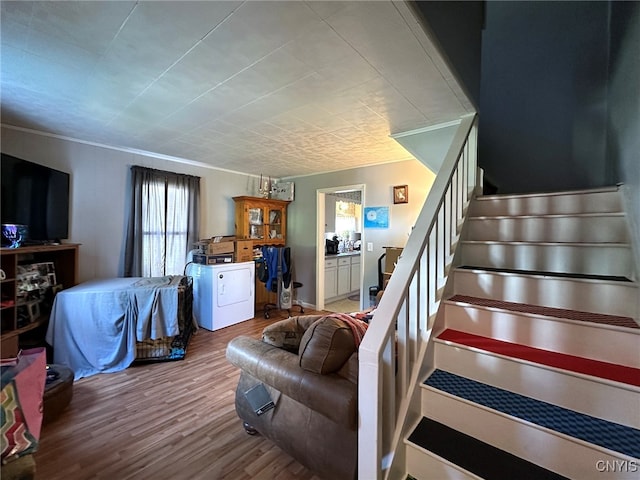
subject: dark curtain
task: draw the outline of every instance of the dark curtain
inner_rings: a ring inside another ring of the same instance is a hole
[[[131,166],[131,176],[129,209],[124,254],[124,277],[153,276],[177,273],[178,264],[184,266],[187,254],[199,239],[200,195],[200,178],[193,176],[158,170],[137,166]],[[178,236],[176,224],[180,224],[186,231]]]

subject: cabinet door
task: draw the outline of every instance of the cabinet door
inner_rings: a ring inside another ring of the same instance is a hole
[[[248,237],[251,239],[258,240],[263,239],[265,234],[264,227],[264,211],[262,207],[250,207],[247,209],[248,233]]]
[[[360,290],[360,261],[359,257],[351,257],[351,292]]]
[[[250,239],[254,241],[254,245],[258,246],[267,245],[282,245],[286,244],[286,218],[288,201],[259,198],[257,197],[240,196],[238,197],[233,197],[235,204],[235,234],[238,239]]]
[[[332,195],[327,194],[325,197],[325,232],[335,232],[335,219],[336,201],[336,197]]]
[[[325,267],[325,280],[324,282],[325,300],[331,298],[336,297],[338,293],[337,290],[337,269],[334,265],[334,267]]]
[[[281,207],[273,206],[269,206],[267,209],[267,220],[268,224],[266,226],[267,230],[265,233],[269,239],[274,240],[280,240],[284,239],[284,225],[285,215],[283,210]]]
[[[349,293],[351,288],[351,264],[350,259],[348,257],[339,259],[338,264],[338,295],[343,295]]]

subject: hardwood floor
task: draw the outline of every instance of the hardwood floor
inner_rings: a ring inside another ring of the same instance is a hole
[[[321,480],[261,435],[246,435],[234,408],[234,398],[239,372],[225,358],[226,345],[234,336],[245,335],[259,337],[264,326],[287,317],[286,311],[272,311],[270,320],[260,317],[214,332],[201,329],[192,337],[185,360],[137,365],[117,373],[95,375],[75,382],[72,401],[60,416],[43,427],[39,449],[35,456],[37,469],[36,480],[80,480],[97,479],[120,480],[132,479],[183,480],[216,479]]]
[[[334,312],[348,313],[355,312],[360,310],[358,301],[348,300],[350,299],[346,298],[330,303],[326,303],[323,308],[327,311]]]

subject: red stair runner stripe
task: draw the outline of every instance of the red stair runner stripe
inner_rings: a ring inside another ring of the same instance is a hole
[[[639,329],[640,327],[631,317],[609,315],[590,312],[585,312],[574,310],[555,308],[529,304],[502,301],[498,300],[475,297],[460,295],[455,295],[448,300],[459,302],[468,303],[481,306],[499,308],[522,313],[529,313],[566,319],[596,323],[622,327]]]
[[[439,339],[456,343],[515,358],[553,367],[636,386],[640,386],[640,369],[546,350],[494,339],[447,328],[438,337]]]

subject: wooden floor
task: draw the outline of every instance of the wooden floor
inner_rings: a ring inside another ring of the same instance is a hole
[[[287,316],[286,311],[272,311],[270,320],[260,317],[214,332],[201,329],[193,336],[185,360],[133,366],[122,372],[96,375],[74,382],[72,402],[60,416],[43,427],[39,449],[36,455],[37,480],[134,479],[176,480],[249,479],[282,480],[295,479],[320,480],[287,454],[260,435],[250,436],[245,433],[234,409],[234,398],[239,372],[225,358],[226,345],[234,336],[245,335],[259,337],[264,326]]]

